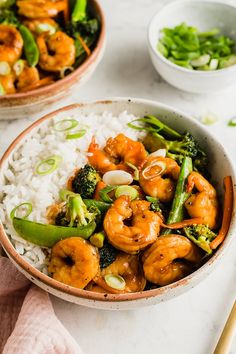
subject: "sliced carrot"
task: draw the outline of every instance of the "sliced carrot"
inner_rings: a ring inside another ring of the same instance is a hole
[[[50,84],[54,82],[53,77],[49,76],[45,77],[44,78],[33,83],[32,84],[21,89],[20,92],[24,92],[36,89],[37,88],[45,86]]]
[[[64,21],[66,24],[69,20],[70,15],[69,10],[69,4],[68,0],[65,0],[65,7],[63,11]]]
[[[99,181],[96,186],[96,188],[94,194],[94,199],[96,200],[100,200],[100,198],[99,194],[100,190],[101,190],[106,187],[106,185],[103,181]]]
[[[88,56],[92,55],[91,54],[91,50],[90,49],[85,42],[81,36],[79,34],[78,38],[81,43],[81,44],[83,47]]]
[[[180,222],[174,223],[168,225],[164,224],[161,224],[162,227],[172,229],[178,229],[197,224],[203,224],[203,218],[193,218],[191,219],[187,219]]]
[[[225,187],[224,199],[223,216],[221,228],[216,238],[212,241],[210,245],[211,249],[216,249],[224,240],[228,232],[230,225],[232,215],[233,207],[233,185],[231,176],[226,176],[224,179],[224,189]]]

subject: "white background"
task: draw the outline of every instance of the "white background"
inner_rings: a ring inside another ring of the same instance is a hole
[[[151,307],[133,311],[111,312],[88,309],[62,301],[52,296],[52,301],[57,315],[69,331],[80,344],[85,354],[154,354],[211,354],[221,331],[236,294],[236,242],[234,242],[223,260],[215,271],[199,285],[185,294],[168,302]],[[154,99],[171,105],[190,113],[199,120],[204,114],[213,113],[218,116],[219,121],[209,128],[221,141],[225,146],[236,164],[236,128],[229,128],[226,123],[229,118],[236,115],[236,92],[235,88],[219,94],[205,95],[193,95],[181,92],[171,87],[160,78],[153,68],[147,52],[146,38],[147,26],[151,18],[158,9],[169,1],[163,0],[121,0],[117,1],[107,0],[100,0],[107,17],[107,46],[104,58],[91,80],[65,102],[60,102],[59,107],[66,103],[111,96],[127,96]],[[0,121],[0,154],[4,151],[15,136],[32,121],[30,117],[19,121]],[[230,353],[236,353],[236,341],[235,341]]]

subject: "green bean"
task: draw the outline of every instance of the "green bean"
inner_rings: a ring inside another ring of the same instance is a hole
[[[189,175],[192,171],[192,159],[189,157],[184,157],[176,187],[174,198],[172,204],[171,210],[170,212],[166,223],[167,225],[173,223],[179,222],[183,220],[184,216],[184,204],[188,197],[189,197],[189,193],[186,192],[186,182]],[[162,233],[163,235],[170,234],[172,230],[168,229],[165,229]]]
[[[39,58],[39,50],[32,34],[28,28],[23,25],[20,25],[19,29],[23,39],[24,43],[24,53],[28,63],[31,66],[35,66],[38,64]]]

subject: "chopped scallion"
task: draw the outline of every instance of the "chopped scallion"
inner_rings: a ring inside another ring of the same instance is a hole
[[[32,210],[32,203],[28,202],[24,202],[18,205],[12,210],[10,214],[10,218],[13,219],[15,217],[20,217],[24,219],[28,217],[31,214]],[[22,217],[22,213],[23,211],[23,215]]]
[[[62,157],[58,155],[53,155],[44,160],[40,161],[36,166],[35,170],[36,174],[44,176],[45,175],[50,174],[56,170],[59,166],[62,160]]]

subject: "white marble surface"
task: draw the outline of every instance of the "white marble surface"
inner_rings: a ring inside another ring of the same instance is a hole
[[[184,295],[165,303],[135,311],[109,312],[84,308],[60,300],[52,296],[52,300],[56,313],[62,322],[80,344],[85,354],[151,354],[155,353],[164,354],[209,354],[213,352],[214,347],[236,294],[236,243],[234,242],[223,261],[213,273],[199,285]],[[236,165],[236,128],[228,128],[226,123],[229,118],[236,115],[236,93],[235,88],[220,94],[214,94],[210,96],[189,94],[178,91],[162,81],[153,68],[148,57],[146,42],[146,31],[148,23],[155,11],[169,1],[163,0],[122,0],[118,1],[100,0],[101,4],[106,12],[108,39],[104,59],[92,79],[66,102],[60,102],[60,107],[66,103],[111,96],[125,96],[149,98],[164,102],[191,113],[198,118],[207,113],[211,112],[219,116],[219,121],[209,128],[223,143],[229,152]],[[31,122],[30,116],[20,121],[0,121],[0,154],[4,151],[15,136]],[[236,339],[230,353],[236,353]]]

